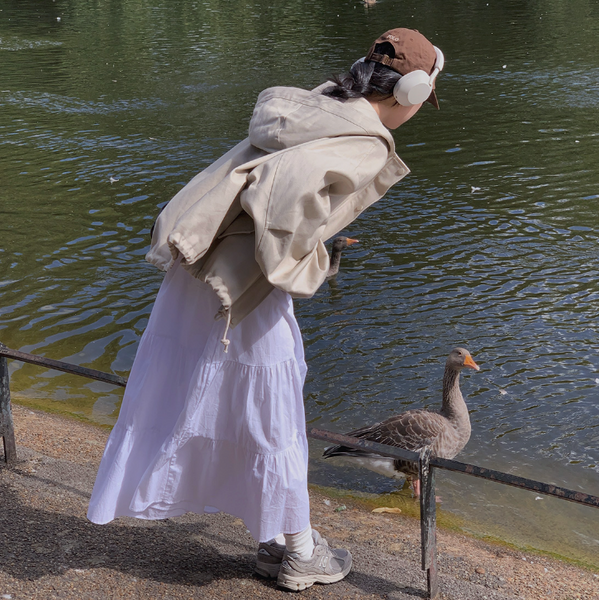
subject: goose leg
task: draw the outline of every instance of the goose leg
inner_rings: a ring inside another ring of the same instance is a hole
[[[420,498],[420,482],[419,478],[410,478],[410,485],[413,491],[416,498]]]
[[[420,498],[421,486],[419,478],[410,478],[410,487],[411,487],[416,498]],[[443,503],[442,502],[442,498],[436,494],[435,498],[435,502],[439,504]]]

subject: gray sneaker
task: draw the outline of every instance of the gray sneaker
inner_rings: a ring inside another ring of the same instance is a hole
[[[321,537],[319,533],[313,530],[313,535],[315,546],[312,557],[308,559],[302,559],[296,555],[285,552],[279,572],[277,582],[279,586],[296,591],[304,590],[316,583],[328,584],[337,582],[344,578],[350,571],[352,564],[351,554],[347,550],[330,548],[325,540]]]
[[[285,550],[285,545],[281,545],[274,541],[269,542],[264,542],[260,543],[256,560],[255,572],[265,577],[274,578],[278,576]]]
[[[256,559],[255,572],[265,577],[276,578],[278,575],[280,567],[286,547],[273,540],[260,543]],[[312,535],[315,545],[318,538],[326,544],[326,540],[322,540],[318,531],[312,530]]]

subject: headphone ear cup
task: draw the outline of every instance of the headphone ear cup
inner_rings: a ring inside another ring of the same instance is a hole
[[[397,82],[394,87],[393,94],[398,103],[404,106],[411,106],[426,102],[432,91],[432,87],[430,83],[430,77],[424,70],[416,70],[402,76]]]

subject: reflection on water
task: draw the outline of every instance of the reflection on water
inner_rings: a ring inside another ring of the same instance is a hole
[[[596,120],[593,110],[599,102],[599,63],[594,51],[599,19],[597,7],[584,2],[506,3],[447,3],[402,3],[403,25],[420,29],[447,53],[446,70],[438,83],[441,111],[426,107],[395,134],[398,151],[414,172],[355,223],[348,232],[362,241],[344,253],[341,273],[311,300],[296,302],[310,369],[306,386],[306,408],[309,422],[341,432],[409,408],[439,406],[443,361],[454,345],[468,346],[482,371],[465,374],[461,383],[471,411],[473,436],[460,459],[599,495],[599,345],[595,326],[599,296]],[[156,211],[189,179],[244,136],[256,95],[269,84],[314,86],[364,53],[373,38],[397,21],[398,3],[384,0],[365,10],[361,2],[246,2],[232,14],[228,3],[154,0],[149,6],[127,1],[111,7],[59,0],[49,5],[32,0],[6,0],[0,14],[1,108],[0,137],[0,340],[12,347],[127,376],[162,275],[143,260]],[[462,517],[465,529],[569,555],[597,565],[599,518],[595,511],[462,476],[440,475],[443,510]],[[122,392],[110,386],[12,363],[12,390],[23,401],[50,410],[60,409],[108,425],[115,421]],[[322,445],[312,444],[312,480],[369,493],[396,495],[394,483],[370,473],[343,468],[318,460]]]

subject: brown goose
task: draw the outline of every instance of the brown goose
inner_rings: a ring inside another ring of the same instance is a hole
[[[360,241],[359,240],[342,236],[336,237],[333,242],[330,261],[330,267],[326,277],[330,278],[336,275],[339,270],[342,251],[349,246]]]
[[[348,435],[417,452],[430,445],[433,456],[450,459],[456,456],[464,447],[470,438],[471,428],[467,407],[459,387],[459,378],[461,370],[465,367],[480,370],[467,349],[455,348],[450,353],[446,363],[443,381],[442,407],[438,413],[421,409],[411,410],[391,417],[379,423],[352,431]],[[323,456],[327,458],[337,456],[351,459],[354,463],[383,475],[400,479],[404,476],[413,481],[415,494],[419,495],[418,467],[415,463],[384,457],[362,450],[341,446],[334,446],[325,449]]]

